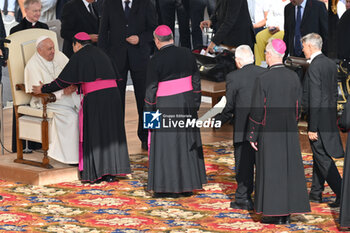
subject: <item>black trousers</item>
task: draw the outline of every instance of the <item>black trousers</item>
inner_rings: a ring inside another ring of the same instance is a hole
[[[189,1],[191,0],[158,0],[160,11],[160,15],[162,24],[164,24],[170,27],[174,34],[175,34],[174,28],[175,26],[175,12],[176,12],[179,25],[180,43],[181,46],[184,47],[191,48],[190,36],[189,19]]]
[[[201,21],[203,21],[204,17],[204,12],[206,5],[206,0],[191,0],[190,3],[190,14],[191,24],[192,38],[192,42],[193,48],[197,48],[203,45],[203,37],[202,32],[199,26]]]
[[[203,45],[203,37],[202,32],[200,28],[200,22],[204,20],[204,15],[205,7],[207,7],[208,13],[210,16],[215,10],[215,0],[190,0],[190,17],[191,23],[192,41],[193,49],[198,48]]]
[[[133,84],[134,88],[134,92],[136,100],[138,113],[138,129],[137,133],[139,138],[141,142],[147,142],[148,135],[147,131],[143,128],[143,110],[145,94],[146,84],[146,68],[145,66],[144,70],[136,71],[131,70],[131,69],[128,62],[126,62],[126,64],[124,68],[120,70],[119,70],[122,80],[118,80],[118,87],[120,91],[121,98],[123,105],[124,117],[125,119],[125,94],[126,90],[127,78],[128,71],[130,71],[131,77]]]
[[[255,152],[248,141],[243,141],[245,142],[235,143],[234,146],[235,168],[237,185],[238,185],[235,194],[235,198],[236,202],[244,201],[251,199],[251,195],[253,191],[254,183],[254,174],[255,156]]]
[[[315,197],[322,197],[322,193],[324,189],[324,185],[325,181],[326,181],[335,194],[340,198],[341,190],[341,184],[342,180],[338,170],[332,158],[326,151],[323,145],[321,138],[316,141],[310,141],[311,147],[313,154],[313,169],[312,184],[310,194]]]

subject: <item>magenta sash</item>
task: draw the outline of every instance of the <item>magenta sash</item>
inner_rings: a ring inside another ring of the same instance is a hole
[[[104,89],[117,87],[117,85],[116,80],[112,79],[114,80],[97,80],[93,82],[82,83],[81,87],[83,92],[84,96],[92,92],[93,92]],[[81,101],[81,106],[79,112],[79,171],[83,171],[83,105],[84,97]]]
[[[166,81],[160,82],[158,84],[158,89],[156,95],[156,97],[158,97],[174,95],[186,92],[193,90],[192,81],[192,76],[188,76],[188,77],[181,78],[173,80]],[[148,133],[148,156],[150,155],[151,137],[151,131],[149,128]]]
[[[188,77],[181,78],[173,80],[166,81],[160,82],[158,84],[158,88],[156,96],[158,97],[167,96],[178,94],[193,90],[192,81],[192,76],[188,76]]]

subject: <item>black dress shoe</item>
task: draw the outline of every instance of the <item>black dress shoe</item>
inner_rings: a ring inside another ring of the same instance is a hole
[[[230,207],[234,209],[250,210],[254,210],[254,205],[252,201],[253,200],[244,200],[246,201],[242,201],[236,202],[238,201],[232,202],[230,203]]]
[[[289,215],[287,216],[263,216],[261,220],[261,223],[270,224],[281,225],[290,224],[290,217]]]
[[[153,195],[153,198],[177,198],[181,196],[177,193],[159,193],[155,192]]]
[[[335,201],[336,202],[329,203],[328,206],[334,208],[341,206],[340,205],[340,198],[337,197]]]
[[[113,182],[115,182],[115,176],[110,175],[107,175],[103,176],[102,180],[110,183]]]
[[[309,201],[315,203],[322,203],[323,201],[322,202],[322,197],[310,194],[309,197]]]
[[[181,196],[185,197],[189,197],[193,195],[193,192],[184,192],[180,194]]]
[[[101,179],[93,180],[95,181],[85,182],[87,183],[94,184],[98,184],[102,182],[103,181],[102,177]]]
[[[148,142],[147,141],[143,141],[141,144],[141,148],[144,150],[148,150]]]

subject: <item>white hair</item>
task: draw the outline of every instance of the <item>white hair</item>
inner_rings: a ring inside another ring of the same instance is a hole
[[[240,46],[236,48],[235,53],[235,58],[239,59],[243,66],[244,65],[250,64],[254,62],[254,57],[253,53],[251,49],[248,45],[240,45]]]
[[[322,47],[323,43],[322,38],[319,34],[315,33],[310,33],[303,37],[302,36],[301,42],[306,44],[310,44],[311,46],[320,50],[322,49]]]
[[[36,3],[37,3],[41,4],[41,0],[25,0],[24,3],[24,8],[27,9],[28,9],[29,5]]]
[[[271,54],[276,56],[280,58],[283,58],[284,54],[283,52],[283,54],[276,51],[273,46],[272,43],[272,41],[275,39],[271,38],[268,41],[268,43],[266,47],[266,51],[271,53]]]

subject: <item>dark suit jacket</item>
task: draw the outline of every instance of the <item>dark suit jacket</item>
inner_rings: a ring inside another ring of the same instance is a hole
[[[246,0],[217,0],[217,3],[215,13],[210,17],[215,34],[212,40],[217,45],[221,44],[238,47],[240,45],[244,44],[248,45],[253,48],[255,41],[255,36],[251,20],[248,9],[248,5]]]
[[[303,108],[307,111],[309,116],[308,123],[308,130],[312,132],[319,132],[319,140],[321,140],[326,151],[330,155],[337,158],[342,157],[344,153],[338,129],[336,124],[337,122],[337,98],[338,94],[337,83],[337,67],[335,63],[324,55],[320,54],[313,59],[306,73],[304,85],[302,104]]]
[[[75,34],[79,32],[85,32],[88,34],[98,34],[99,26],[99,19],[95,19],[90,13],[85,6],[82,0],[71,0],[64,5],[61,20],[62,21],[61,28],[61,36],[64,40],[63,47],[63,52],[67,57],[71,57],[73,53],[72,46],[72,39]],[[93,3],[94,10],[98,17],[98,12]]]
[[[133,0],[128,22],[126,18],[121,0],[104,0],[103,10],[100,27],[98,45],[108,53],[117,66],[119,71],[124,70],[128,60],[130,67],[130,69],[134,71],[139,71],[146,70],[147,64],[150,58],[151,44],[153,40],[153,32],[157,25],[155,8],[149,0]],[[136,45],[129,44],[125,39],[132,35],[137,35],[139,38],[139,43]]]
[[[2,39],[6,37],[6,33],[2,18],[0,20],[0,38]],[[6,64],[6,62],[5,61],[1,61],[0,64],[0,83],[2,79],[2,66]],[[3,47],[4,45],[4,43],[0,43],[0,46]]]
[[[348,9],[342,16],[339,21],[338,27],[337,30],[337,48],[338,58],[343,59],[350,59],[350,42],[349,44],[350,36],[350,9]]]
[[[261,75],[267,69],[251,64],[245,66],[238,70],[229,73],[226,77],[226,96],[227,100],[226,105],[222,113],[215,117],[216,120],[221,120],[223,123],[227,121],[232,118],[232,113],[234,116],[234,142],[237,143],[241,142],[246,141],[246,133],[249,114],[250,113],[251,101],[255,79]]]
[[[33,23],[31,23],[24,18],[23,18],[21,22],[17,25],[11,28],[10,33],[11,34],[12,34],[19,31],[28,29],[35,28],[49,29],[48,25],[44,23],[38,21],[34,26],[33,28],[32,24]]]
[[[310,33],[317,33],[322,37],[323,41],[323,48],[322,50],[325,54],[327,50],[328,28],[328,15],[327,10],[324,3],[318,0],[304,0],[307,1],[304,11],[302,19],[300,31],[302,37]],[[284,41],[287,47],[285,54],[286,57],[288,53],[292,56],[295,56],[294,51],[294,41],[296,16],[295,10],[295,6],[290,3],[285,7],[284,14],[285,23],[284,28]]]

